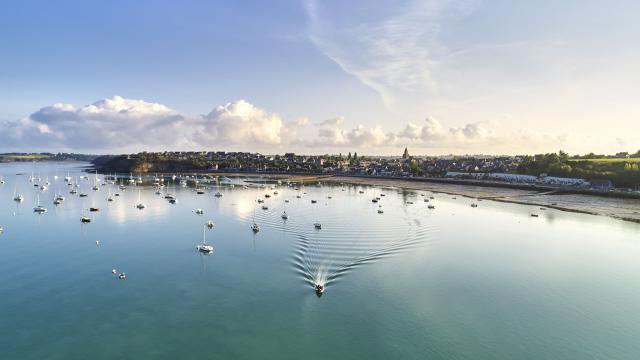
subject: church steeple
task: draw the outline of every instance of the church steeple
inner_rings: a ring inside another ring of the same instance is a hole
[[[409,158],[409,155],[407,147],[405,147],[404,152],[402,156],[402,158],[406,160],[407,159]]]

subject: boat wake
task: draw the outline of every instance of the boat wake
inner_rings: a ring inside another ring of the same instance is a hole
[[[415,221],[408,221],[400,226],[382,229],[370,229],[366,231],[358,231],[358,229],[333,229],[329,231],[324,230],[313,233],[300,232],[294,235],[296,240],[293,258],[294,268],[306,283],[313,287],[317,285],[327,286],[359,267],[389,257],[425,244],[430,240],[433,228]]]

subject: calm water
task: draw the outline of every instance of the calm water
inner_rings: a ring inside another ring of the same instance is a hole
[[[386,188],[334,186],[277,187],[278,194],[264,200],[269,209],[261,210],[254,201],[273,189],[216,186],[199,196],[190,188],[168,187],[179,199],[173,206],[151,187],[130,187],[124,192],[111,185],[92,192],[90,181],[80,180],[81,191],[90,194],[85,198],[72,195],[62,179],[68,171],[79,177],[82,164],[24,164],[0,164],[6,184],[0,186],[0,225],[5,231],[0,236],[0,359],[200,359],[205,358],[350,359],[638,359],[640,349],[640,225],[605,218],[487,201],[472,209],[468,198]],[[213,255],[201,256],[194,248],[202,240],[203,224],[211,218],[216,226],[205,233],[215,248]],[[44,192],[27,180],[33,171],[52,183]],[[326,292],[319,299],[312,290],[315,279],[327,283]],[[39,215],[32,211],[38,197],[49,212]],[[67,198],[59,207],[52,204],[56,191]],[[111,272],[112,267],[127,273],[127,280],[119,280]],[[250,229],[254,215],[262,230],[255,236]],[[12,201],[16,187],[26,200],[19,204]],[[106,202],[109,190],[123,194],[110,203]],[[78,219],[84,213],[94,220],[84,226]],[[423,200],[432,196],[435,209],[429,210]],[[136,210],[139,195],[148,208]],[[83,211],[92,205],[101,209],[97,214]],[[290,216],[286,222],[279,217],[284,209]],[[370,201],[383,192],[379,205]],[[193,213],[195,208],[204,208],[204,216]],[[317,220],[323,224],[320,231],[312,226]],[[217,190],[225,195],[219,199],[213,196]]]

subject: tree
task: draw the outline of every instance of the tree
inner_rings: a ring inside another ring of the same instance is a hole
[[[558,154],[560,159],[560,161],[565,162],[569,159],[569,155],[568,153],[563,151],[564,150],[560,150]]]

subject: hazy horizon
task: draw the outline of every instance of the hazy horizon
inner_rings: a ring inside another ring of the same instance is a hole
[[[355,152],[369,156],[399,156],[406,145],[412,155],[425,156],[476,154],[511,155],[566,151],[571,154],[631,152],[640,150],[640,110],[636,104],[640,90],[640,73],[636,68],[640,52],[635,44],[640,43],[640,2],[621,1],[610,7],[598,1],[543,1],[524,3],[467,0],[339,1],[288,0],[272,4],[256,2],[215,4],[195,2],[189,6],[143,1],[132,3],[107,3],[26,1],[4,3],[0,15],[0,66],[0,151],[39,151],[113,154],[180,149],[259,152],[265,154],[297,153],[310,155]]]

